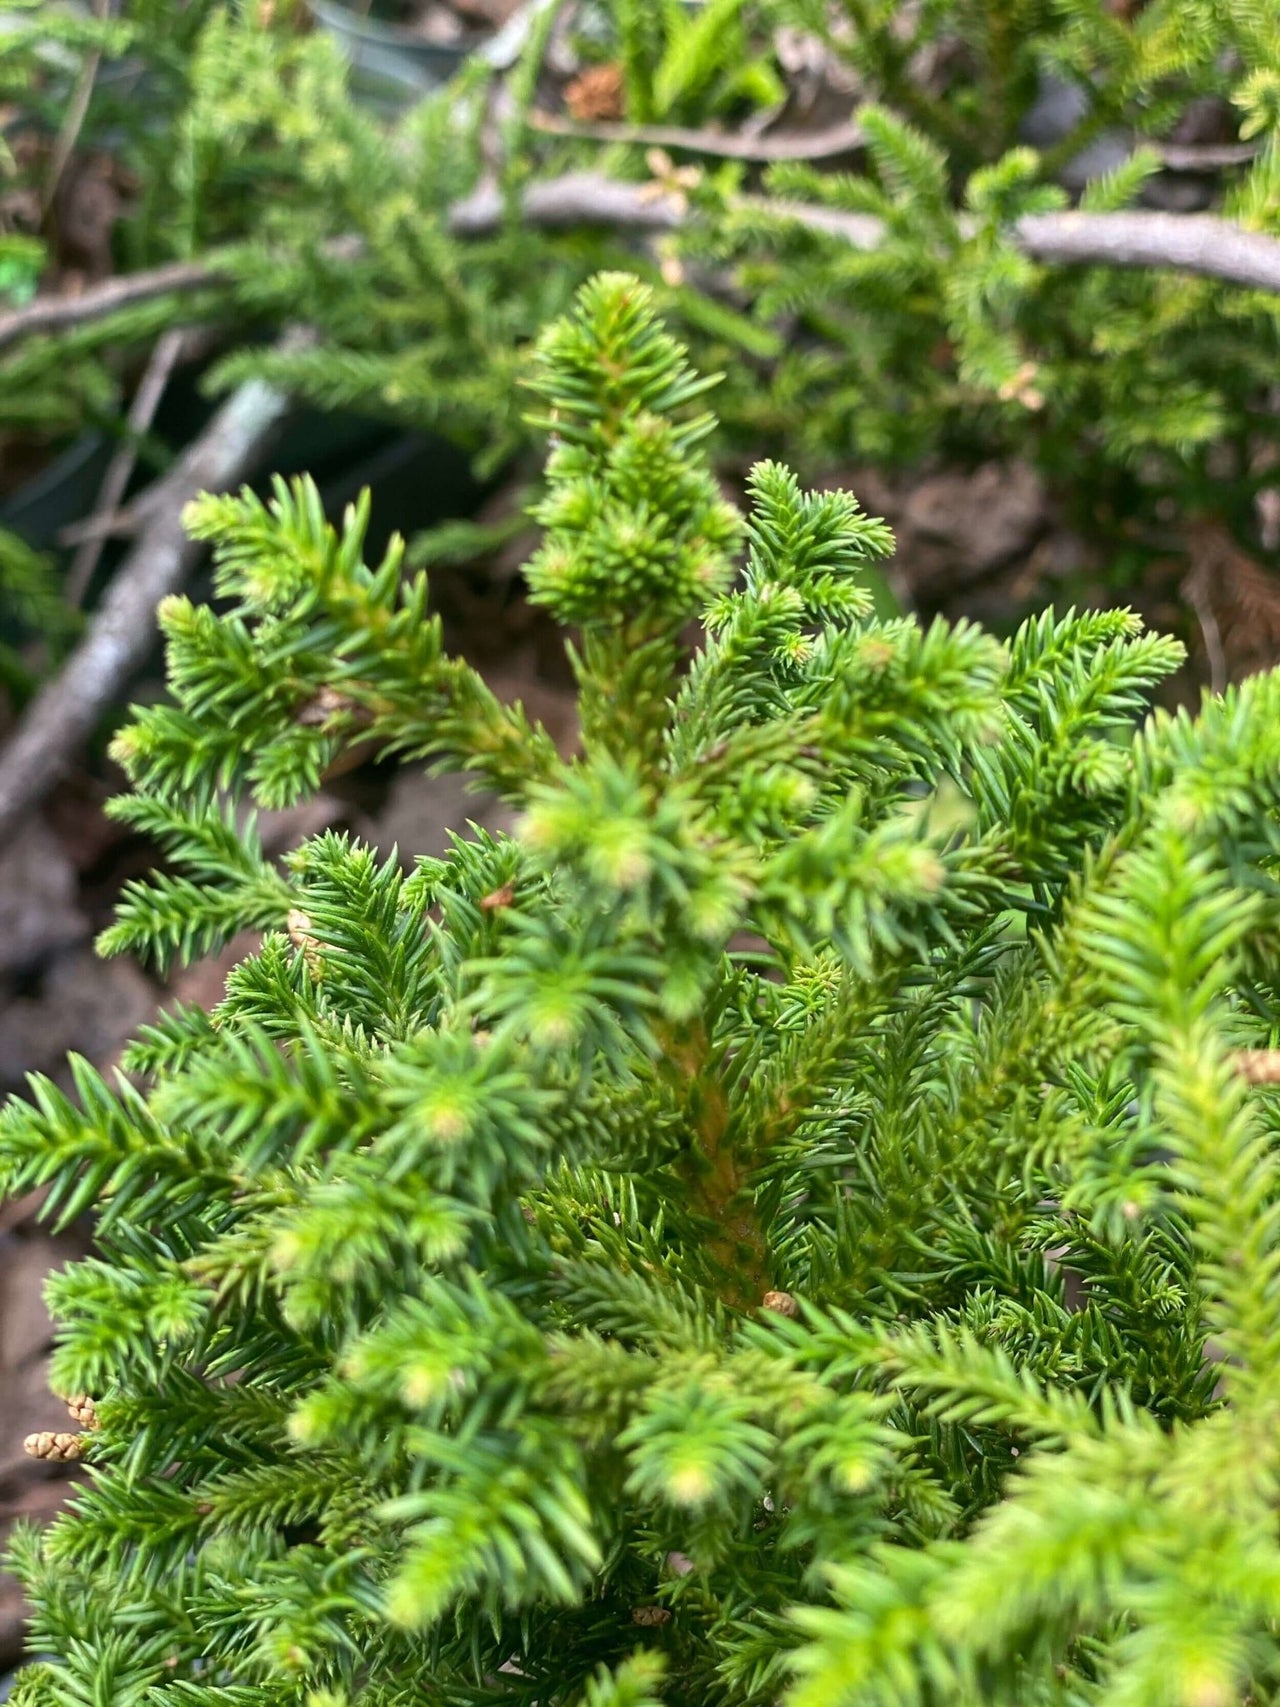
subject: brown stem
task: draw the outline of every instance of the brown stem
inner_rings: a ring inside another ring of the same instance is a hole
[[[170,329],[158,339],[125,421],[126,434],[112,458],[100,488],[92,519],[99,524],[117,512],[137,460],[139,440],[148,432],[188,335],[181,329]],[[68,604],[79,607],[89,587],[108,535],[100,525],[80,541],[67,576],[64,591]]]
[[[860,149],[865,143],[865,136],[860,126],[849,120],[811,133],[747,135],[691,127],[579,122],[535,109],[528,115],[531,128],[545,133],[612,144],[627,144],[668,148],[714,157],[762,163],[819,160]]]
[[[755,1310],[772,1287],[768,1246],[749,1198],[749,1170],[730,1138],[730,1106],[726,1091],[712,1061],[710,1041],[704,1024],[700,1020],[684,1028],[668,1027],[661,1039],[667,1072],[684,1099],[694,1143],[680,1172],[690,1191],[692,1209],[715,1227],[705,1248],[727,1281],[722,1294],[727,1303],[742,1310]]]
[[[205,290],[228,282],[213,261],[175,262],[146,271],[118,276],[77,295],[44,294],[22,307],[0,314],[0,350],[30,335],[70,330],[123,310],[166,296]]]

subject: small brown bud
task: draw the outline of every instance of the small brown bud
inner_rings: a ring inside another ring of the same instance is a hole
[[[311,920],[306,912],[297,908],[290,908],[286,917],[287,932],[294,945],[300,949],[309,970],[313,976],[318,976],[321,964],[317,940],[311,932]]]
[[[611,63],[589,67],[567,85],[564,94],[566,108],[572,118],[580,122],[616,120],[623,116],[624,108],[623,74],[621,64]]]
[[[1036,411],[1044,406],[1044,396],[1032,383],[1038,375],[1036,363],[1028,362],[1023,364],[1015,374],[999,388],[997,395],[1001,401],[1016,401],[1029,410]]]
[[[762,1301],[762,1308],[787,1318],[795,1318],[798,1314],[799,1306],[794,1296],[784,1291],[772,1290],[766,1293]]]
[[[93,1399],[86,1395],[70,1396],[66,1401],[68,1411],[71,1417],[85,1430],[97,1430],[100,1426],[100,1422]]]
[[[632,1613],[632,1620],[637,1626],[652,1627],[664,1625],[672,1619],[672,1613],[667,1608],[654,1605],[635,1607]]]
[[[508,882],[480,899],[479,904],[480,909],[485,912],[498,911],[511,905],[515,897],[514,883]]]
[[[1249,1049],[1236,1052],[1232,1059],[1233,1069],[1250,1084],[1259,1085],[1280,1084],[1280,1049]]]
[[[349,696],[326,684],[297,710],[294,721],[302,727],[322,727],[332,719],[341,715],[358,711],[357,703]]]
[[[79,1434],[59,1432],[42,1431],[27,1436],[23,1442],[25,1452],[34,1458],[58,1462],[70,1462],[80,1459],[83,1451],[83,1437]]]

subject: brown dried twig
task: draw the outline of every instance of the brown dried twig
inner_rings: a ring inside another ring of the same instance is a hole
[[[156,343],[146,370],[134,395],[126,421],[127,436],[115,452],[103,478],[91,520],[99,522],[116,514],[136,463],[139,440],[151,427],[155,414],[187,338],[185,331],[176,329],[165,332]],[[86,593],[100,557],[107,535],[106,528],[98,527],[81,538],[68,573],[64,591],[69,604],[78,606]]]
[[[713,157],[764,163],[826,159],[862,147],[866,134],[854,122],[845,122],[816,132],[754,135],[663,125],[630,125],[621,123],[576,121],[535,109],[529,115],[529,126],[544,133],[609,143],[641,145],[675,149]]]
[[[1211,690],[1216,694],[1224,692],[1229,680],[1227,661],[1221,631],[1202,567],[1197,567],[1183,579],[1181,590],[1199,624],[1209,670]]]
[[[53,146],[41,199],[41,218],[47,217],[53,205],[64,172],[74,150],[87,116],[102,58],[101,46],[91,51],[82,68],[66,114]],[[103,0],[99,0],[94,10],[99,17],[106,15]]]
[[[1248,164],[1257,157],[1259,146],[1253,142],[1186,144],[1142,141],[1141,146],[1154,152],[1167,169],[1184,172],[1211,173],[1234,166]]]
[[[28,336],[74,329],[104,318],[121,309],[140,305],[167,295],[189,294],[229,282],[214,261],[192,261],[172,263],[148,270],[117,276],[75,295],[41,294],[22,307],[0,314],[0,351]]]

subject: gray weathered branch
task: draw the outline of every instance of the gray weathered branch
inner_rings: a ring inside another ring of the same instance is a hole
[[[1138,210],[1114,213],[1063,212],[1024,217],[1013,229],[1014,242],[1036,260],[1050,264],[1172,269],[1191,272],[1269,291],[1280,291],[1280,239],[1249,231],[1228,220],[1205,214],[1182,215]],[[531,224],[550,229],[595,224],[642,230],[672,230],[691,216],[680,200],[656,186],[626,183],[591,172],[575,172],[531,185],[522,197],[522,216]],[[123,276],[72,297],[38,297],[23,308],[0,314],[0,351],[28,335],[76,328],[123,308],[173,293],[189,293],[227,282],[216,264],[189,262]],[[883,239],[883,227],[875,218],[806,204],[787,204],[746,197],[739,205],[761,212],[785,215],[808,227],[841,236],[857,247],[871,247]],[[486,235],[499,226],[503,199],[491,183],[453,207],[449,223],[456,236]],[[329,246],[338,256],[358,254],[359,242],[347,236]]]
[[[851,152],[865,145],[865,132],[854,122],[846,121],[818,131],[774,134],[726,133],[707,128],[576,121],[535,109],[528,114],[531,128],[549,134],[597,141],[606,144],[628,144],[677,149],[710,157],[765,163],[820,160]]]
[[[117,276],[75,295],[40,295],[23,307],[0,314],[0,350],[26,337],[43,333],[70,330],[106,317],[115,312],[173,294],[188,294],[227,282],[224,275],[210,262],[193,261],[175,263],[139,272]]]
[[[1061,265],[1089,264],[1131,268],[1167,268],[1214,277],[1264,290],[1280,291],[1280,241],[1211,215],[1182,215],[1138,210],[1118,213],[1066,212],[1024,216],[1012,229],[1013,241],[1036,261]],[[655,185],[627,184],[587,171],[532,184],[522,197],[522,216],[532,224],[552,228],[595,223],[635,229],[672,230],[691,217],[681,199]],[[873,216],[763,198],[742,198],[739,205],[757,213],[789,219],[806,227],[836,235],[858,248],[872,248],[883,240],[883,225]],[[495,187],[487,186],[453,209],[450,226],[458,235],[480,235],[493,229],[502,217],[501,197]]]
[[[1071,212],[1024,216],[1014,228],[1015,241],[1032,259],[1053,264],[1089,264],[1129,268],[1168,268],[1222,279],[1263,290],[1280,291],[1280,241],[1212,215],[1137,211],[1118,213]]]

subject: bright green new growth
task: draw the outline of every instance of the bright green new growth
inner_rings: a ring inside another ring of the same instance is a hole
[[[1280,1316],[1276,1092],[1250,1084],[1238,1052],[1277,1041],[1280,675],[1260,676],[1191,717],[1134,719],[1179,652],[1121,611],[1036,619],[1004,649],[973,627],[874,621],[857,576],[890,542],[846,494],[805,495],[780,467],[756,469],[742,573],[729,580],[736,523],[707,474],[686,405],[701,391],[632,278],[603,275],[542,342],[534,380],[556,432],[534,594],[578,629],[584,744],[571,761],[442,650],[423,584],[360,561],[361,515],[328,529],[309,487],[200,503],[191,525],[213,543],[225,615],[173,601],[165,613],[174,704],[142,712],[117,745],[140,790],[119,809],[168,843],[178,872],[133,890],[104,946],[190,956],[251,924],[268,932],[212,1014],[180,1009],[143,1033],[114,1091],[80,1062],[78,1105],[44,1082],[0,1126],[5,1189],[44,1187],[55,1221],[98,1204],[98,1253],[52,1280],[58,1389],[94,1397],[102,1427],[84,1438],[92,1479],[67,1516],[14,1548],[36,1609],[26,1707],[416,1707],[420,1703],[745,1704],[1216,1704],[1272,1698],[1279,1673]],[[524,808],[519,837],[467,839],[410,873],[333,834],[271,866],[233,799],[276,804],[312,787],[344,743],[368,740],[479,774]]]

